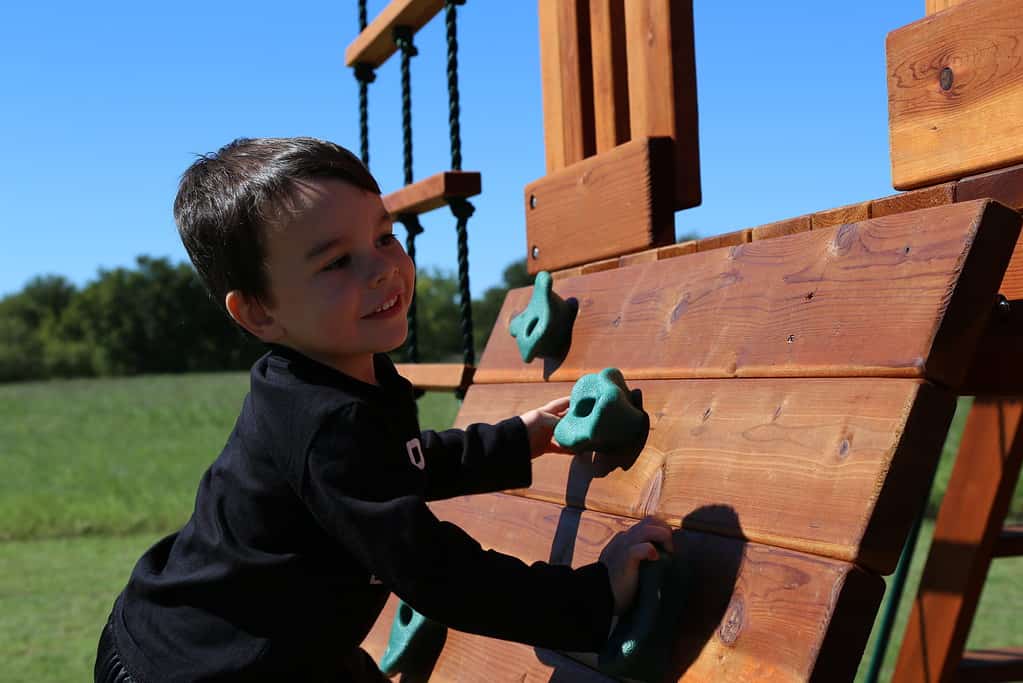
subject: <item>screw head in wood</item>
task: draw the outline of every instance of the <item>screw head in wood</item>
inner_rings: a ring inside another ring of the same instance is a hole
[[[534,260],[538,258],[540,252],[538,246],[534,245],[531,250],[531,255]]]
[[[531,194],[529,200],[529,205],[531,209],[535,209],[537,204],[537,202],[535,194]]]
[[[948,67],[944,67],[939,74],[939,81],[941,89],[944,91],[950,90],[953,84],[954,76],[953,71]]]

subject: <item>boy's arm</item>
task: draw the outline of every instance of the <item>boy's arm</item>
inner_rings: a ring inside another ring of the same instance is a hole
[[[456,629],[522,642],[535,646],[576,651],[597,651],[606,641],[615,600],[606,566],[600,562],[576,569],[542,563],[527,565],[517,558],[484,549],[457,526],[437,519],[418,495],[388,495],[387,468],[368,465],[376,454],[374,445],[357,434],[323,430],[309,449],[300,484],[301,494],[312,514],[326,530],[367,570],[420,613]]]
[[[427,501],[463,495],[526,487],[531,483],[531,459],[546,451],[561,449],[552,440],[554,427],[567,410],[569,401],[567,395],[517,417],[507,419],[494,425],[472,424],[463,431],[454,429],[441,432],[422,431],[421,440],[427,465]]]

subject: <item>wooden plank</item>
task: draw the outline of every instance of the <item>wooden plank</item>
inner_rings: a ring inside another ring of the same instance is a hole
[[[622,369],[627,378],[764,377],[791,376],[880,376],[929,378],[947,386],[959,386],[966,373],[965,363],[986,323],[1006,263],[1019,234],[1020,215],[996,203],[974,202],[912,212],[829,229],[793,235],[558,281],[556,291],[563,298],[576,298],[579,308],[568,353],[560,363],[543,360],[524,365],[509,330],[510,319],[525,309],[532,293],[531,287],[509,291],[473,381],[478,382],[573,381],[586,373],[613,366]]]
[[[526,225],[528,252],[527,267],[531,275],[543,270],[553,271],[651,247],[668,244],[674,240],[674,225],[670,189],[665,180],[670,179],[671,143],[666,138],[633,140],[605,153],[573,165],[528,184],[525,189]]]
[[[993,557],[998,558],[1023,556],[1023,525],[1011,525],[1003,528],[996,541],[993,551]]]
[[[752,229],[743,229],[723,234],[707,237],[696,241],[696,252],[703,252],[745,244],[751,241]]]
[[[638,380],[628,386],[641,392],[643,405],[650,418],[650,435],[639,457],[573,457],[550,453],[534,460],[532,485],[518,495],[636,518],[651,514],[698,529],[858,563],[883,574],[892,572],[913,519],[926,495],[927,474],[935,467],[954,408],[954,394],[914,380],[860,379]],[[455,425],[497,421],[571,393],[571,383],[475,385],[468,392]],[[742,527],[728,526],[733,519],[716,514],[714,505],[724,505],[742,520]]]
[[[864,221],[871,218],[870,210],[871,202],[867,201],[817,212],[811,215],[811,229],[816,230],[839,225]]]
[[[1000,532],[1023,464],[1023,402],[977,397],[969,414],[953,470],[936,520],[933,538],[902,643],[892,682],[897,683],[952,680],[958,667],[991,560],[993,547]]]
[[[547,172],[551,173],[593,155],[595,151],[593,112],[593,77],[590,49],[588,0],[538,0],[542,91]]]
[[[551,272],[552,278],[555,282],[566,278],[578,276],[582,274],[582,266],[575,266],[575,267],[558,270]]]
[[[1019,363],[1023,355],[1023,301],[1018,300],[992,304],[993,313],[976,347],[969,365],[969,370],[959,391],[964,395],[1007,396],[1019,396],[1023,387],[1023,363]]]
[[[407,26],[416,32],[432,19],[444,6],[444,0],[391,0],[380,13],[356,38],[345,50],[345,64],[350,67],[360,62],[375,67],[382,65],[397,49],[392,36],[394,28],[398,26]]]
[[[992,198],[1018,211],[1023,209],[1023,165],[981,174],[963,179],[957,183],[956,191],[957,201],[967,201],[983,198]],[[999,291],[1010,301],[1023,299],[1023,242],[1018,242],[1015,247]]]
[[[404,214],[422,214],[446,205],[447,200],[453,198],[465,198],[481,194],[481,177],[479,172],[446,171],[431,176],[383,196],[382,200],[387,211],[394,217]]]
[[[676,531],[674,538],[675,552],[693,571],[692,585],[700,587],[687,596],[686,614],[673,657],[673,669],[663,680],[704,681],[741,680],[771,681],[852,680],[883,590],[881,579],[849,564],[700,532]],[[614,533],[626,529],[634,521],[588,511],[581,512],[501,494],[493,494],[433,503],[431,507],[440,518],[458,524],[485,547],[512,554],[526,562],[553,561],[578,566],[596,561],[600,551]],[[576,680],[572,678],[542,678],[551,666],[545,651],[451,632],[430,680]],[[391,620],[383,615],[364,645],[373,653]]]
[[[646,250],[630,254],[622,255],[619,260],[620,267],[624,267],[644,263],[648,263],[693,253],[696,253],[697,241],[692,240]]]
[[[692,0],[626,0],[625,11],[631,139],[666,136],[674,140],[674,208],[678,210],[700,205],[701,199],[695,55]]]
[[[756,241],[806,232],[811,229],[811,215],[805,215],[793,218],[774,222],[752,228],[750,236],[750,241]]]
[[[947,205],[956,201],[956,182],[951,182],[918,190],[902,193],[870,201],[870,217],[880,217],[925,208]]]
[[[624,0],[589,0],[593,77],[595,137],[595,147],[598,154],[609,150],[629,140],[630,132],[626,53],[626,41],[624,13],[625,9]]]
[[[468,387],[475,371],[475,367],[454,363],[405,363],[396,365],[398,372],[412,383],[414,387],[428,391],[443,391],[461,389]]]
[[[958,681],[963,682],[981,681],[988,682],[1002,681],[1006,682],[1023,680],[1023,647],[966,651],[958,670]]]
[[[1023,162],[1023,15],[1016,0],[971,0],[891,32],[887,38],[887,61],[890,141],[893,185],[897,189],[911,189]]]
[[[960,4],[966,0],[925,0],[926,6],[926,14],[930,15],[956,5]]]

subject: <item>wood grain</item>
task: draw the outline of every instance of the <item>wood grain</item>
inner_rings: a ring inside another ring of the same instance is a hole
[[[935,524],[934,535],[902,643],[892,681],[896,683],[949,681],[954,680],[990,563],[993,549],[1001,530],[1023,463],[1023,405],[1020,401],[978,398],[971,409],[953,470]]]
[[[674,238],[673,213],[671,207],[671,188],[665,181],[671,177],[671,141],[664,137],[632,141],[528,184],[524,194],[527,238],[527,268],[532,275],[542,270],[552,271],[671,243]]]
[[[811,229],[816,230],[848,223],[861,222],[871,218],[870,210],[871,202],[867,201],[817,212],[811,215]]]
[[[947,427],[954,411],[954,395],[914,380],[834,379],[726,380],[653,380],[629,382],[630,389],[641,391],[643,407],[650,419],[650,432],[642,453],[611,456],[548,454],[534,460],[532,486],[516,493],[533,498],[631,517],[656,514],[676,523],[685,518],[690,527],[858,563],[885,574],[893,570],[913,518],[925,496],[926,475],[936,464]],[[462,427],[475,422],[493,422],[523,412],[571,392],[571,383],[476,385],[470,388],[455,424]],[[742,519],[742,528],[726,526],[730,519],[692,511],[725,504]],[[883,525],[872,524],[884,508]]]
[[[627,42],[628,81],[631,139],[666,136],[674,140],[674,209],[679,210],[699,205],[701,201],[697,97],[692,0],[627,0],[625,6],[625,23]]]
[[[675,553],[692,572],[691,585],[700,587],[689,594],[685,618],[675,646],[673,668],[665,680],[702,681],[761,681],[852,680],[883,590],[881,579],[845,563],[694,531],[677,531],[674,536]],[[458,524],[485,547],[518,556],[525,562],[552,561],[580,566],[597,560],[600,550],[614,534],[629,527],[634,521],[592,512],[579,512],[500,493],[430,504],[438,517]],[[560,668],[543,650],[449,631],[448,639],[430,680],[572,680],[576,678],[542,678]],[[363,645],[373,654],[382,651],[391,619],[385,611]]]
[[[929,15],[949,8],[950,7],[960,4],[967,0],[925,0],[926,8],[926,14]]]
[[[1016,0],[970,0],[889,33],[887,40],[887,60],[890,142],[893,184],[896,189],[911,189],[1023,162],[1023,15]]]
[[[398,26],[408,26],[417,31],[434,17],[444,6],[444,0],[391,0],[384,8],[345,50],[345,64],[350,67],[360,62],[375,67],[382,65],[397,49],[392,36],[394,28]]]
[[[745,244],[751,241],[752,229],[742,229],[736,231],[707,237],[696,241],[696,252],[703,252]]]
[[[878,217],[949,204],[956,201],[956,183],[952,182],[872,200],[870,204],[870,217]]]
[[[454,363],[404,363],[396,365],[398,372],[412,383],[414,387],[429,391],[439,391],[454,390],[467,387],[471,383],[475,367]]]
[[[774,222],[751,228],[750,241],[755,241],[768,239],[810,231],[812,222],[810,214],[793,218]]]
[[[583,374],[611,366],[620,368],[627,378],[684,378],[808,376],[862,376],[927,377],[946,386],[959,386],[966,373],[964,357],[972,351],[988,317],[1009,256],[1019,234],[1020,215],[996,203],[980,201],[906,213],[830,229],[808,232],[558,281],[555,290],[562,298],[575,298],[579,306],[568,354],[559,362],[540,359],[525,365],[508,330],[511,318],[526,308],[532,288],[513,289],[507,296],[475,376],[476,383],[574,381]]]
[[[447,200],[453,198],[467,198],[481,193],[481,176],[479,172],[445,171],[413,183],[382,197],[385,209],[394,217],[404,214],[422,214],[446,205]]]
[[[593,155],[595,151],[593,107],[593,78],[589,35],[588,0],[538,0],[542,91],[547,172],[551,173]]]
[[[589,8],[593,77],[595,139],[596,153],[601,153],[629,140],[630,133],[625,24],[624,16],[625,0],[589,0]]]

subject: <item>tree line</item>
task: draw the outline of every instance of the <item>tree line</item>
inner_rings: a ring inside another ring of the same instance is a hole
[[[33,278],[18,292],[0,299],[0,382],[73,377],[85,377],[248,369],[266,347],[241,331],[209,297],[189,264],[139,255],[134,268],[101,269],[95,279],[79,288],[61,275],[43,275]],[[416,290],[419,353],[421,362],[459,361],[462,357],[458,285],[454,273],[440,269],[419,271]],[[523,260],[510,264],[504,271],[502,285],[490,288],[473,301],[473,328],[477,359],[486,342],[508,289],[533,284]],[[405,359],[405,348],[392,353],[396,361]]]

